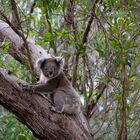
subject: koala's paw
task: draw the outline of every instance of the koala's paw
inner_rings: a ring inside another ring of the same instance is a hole
[[[27,91],[32,91],[33,87],[31,86],[33,85],[21,84],[22,90]]]
[[[61,114],[63,111],[63,107],[56,107],[52,106],[51,108],[50,106],[50,110],[57,113]]]

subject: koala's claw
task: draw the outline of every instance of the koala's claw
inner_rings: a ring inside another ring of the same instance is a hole
[[[20,84],[22,88],[22,90],[27,91],[28,90],[32,90],[32,86],[25,84]]]
[[[56,107],[52,106],[51,108],[50,106],[50,110],[57,113],[62,113],[63,112],[63,108],[59,107]]]

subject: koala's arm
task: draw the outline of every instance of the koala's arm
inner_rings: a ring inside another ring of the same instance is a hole
[[[36,93],[42,96],[43,97],[47,100],[49,101],[47,102],[50,102],[53,106],[53,103],[51,97],[52,92],[54,88],[48,84],[42,84],[38,85],[22,85],[23,89],[25,90],[29,90],[33,92],[34,93]]]
[[[41,92],[41,93],[45,92],[49,92],[53,90],[50,85],[49,87],[47,84],[39,84],[41,85],[36,85],[32,86],[33,91],[36,92]]]
[[[23,89],[26,90],[31,90],[33,92],[41,93],[45,93],[53,91],[54,87],[52,85],[45,83],[45,84],[31,85],[23,85]]]

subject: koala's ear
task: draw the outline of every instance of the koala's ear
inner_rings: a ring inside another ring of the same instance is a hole
[[[64,64],[64,59],[61,57],[55,57],[55,61],[59,64],[65,65]]]
[[[46,60],[46,58],[41,58],[37,60],[36,65],[37,68],[41,68],[43,64]]]

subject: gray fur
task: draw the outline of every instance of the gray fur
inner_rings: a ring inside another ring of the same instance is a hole
[[[49,101],[51,101],[53,105],[51,109],[51,110],[56,112],[58,113],[77,114],[81,112],[81,103],[80,98],[78,94],[72,86],[63,72],[64,62],[64,60],[60,57],[54,57],[50,58],[43,58],[37,61],[38,65],[43,75],[47,80],[37,85],[29,85],[25,88],[28,89],[29,89],[36,93],[39,93],[42,97],[42,94],[44,95],[43,97],[47,97]]]

